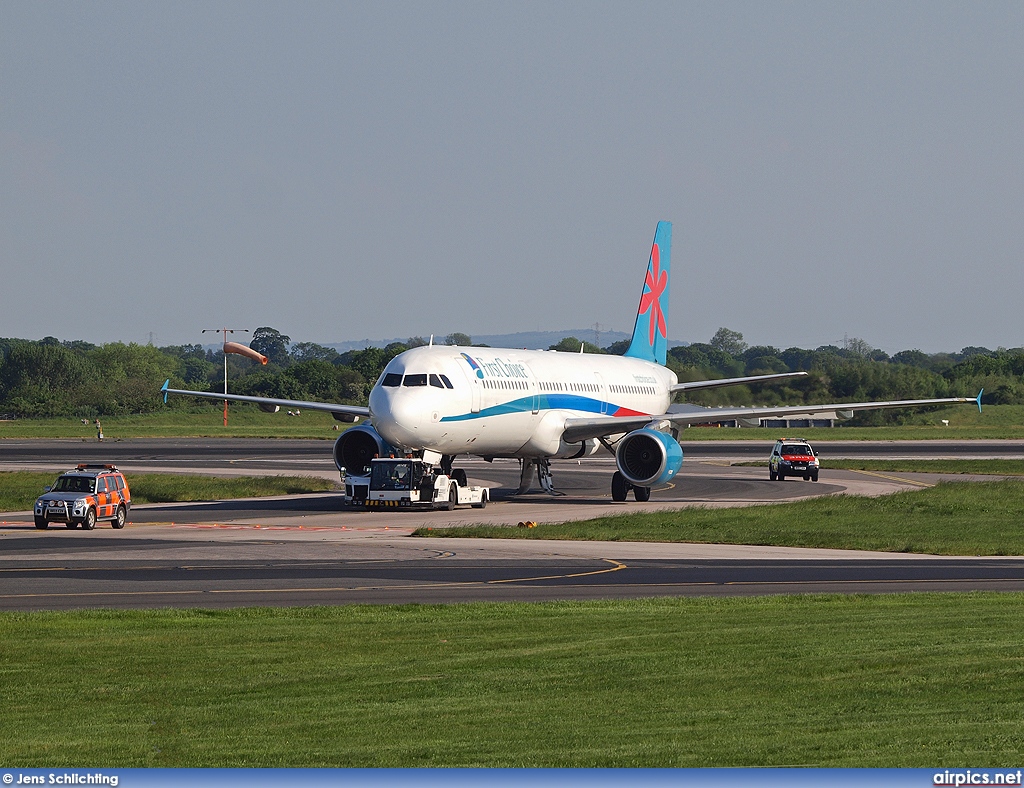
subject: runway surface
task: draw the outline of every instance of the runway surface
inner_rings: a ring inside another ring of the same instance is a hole
[[[203,438],[199,439],[115,439],[102,442],[81,439],[49,440],[0,440],[0,468],[33,468],[60,469],[79,462],[115,462],[134,469],[180,471],[195,466],[228,474],[254,471],[289,472],[326,472],[337,476],[332,457],[333,440],[316,440]],[[923,441],[816,441],[814,445],[823,459],[881,457],[892,459],[907,457],[921,458],[1024,458],[1024,441],[965,441],[927,440]],[[717,440],[684,441],[682,446],[686,460],[707,461],[744,461],[767,460],[774,440],[774,431],[764,440],[721,441]]]
[[[520,497],[510,495],[518,480],[517,462],[458,461],[474,481],[495,485],[495,502],[483,510],[366,512],[344,510],[336,493],[283,498],[133,507],[128,528],[116,532],[103,522],[91,533],[57,527],[37,532],[28,513],[0,516],[0,610],[385,603],[574,599],[824,592],[848,593],[935,590],[1024,590],[1024,558],[947,558],[840,551],[736,546],[509,540],[417,539],[408,536],[414,528],[485,522],[515,526],[518,521],[558,522],[631,511],[699,506],[740,506],[844,492],[871,495],[931,485],[936,475],[823,471],[821,482],[769,482],[764,468],[728,466],[729,457],[762,458],[771,444],[686,444],[687,461],[671,486],[655,491],[651,504],[612,503],[607,489],[614,462],[609,458],[554,463],[558,499],[536,492]],[[5,441],[0,444],[0,467],[67,468],[80,461],[114,462],[127,472],[308,473],[336,477],[327,441],[143,440],[101,444],[72,441]],[[1008,456],[1023,449],[1019,442],[920,442],[924,444],[856,444],[878,456]],[[840,456],[832,444],[818,444],[822,457]]]

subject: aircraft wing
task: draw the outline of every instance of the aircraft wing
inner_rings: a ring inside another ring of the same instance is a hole
[[[740,419],[753,419],[774,416],[798,415],[837,411],[842,413],[863,410],[976,402],[980,412],[982,391],[976,398],[949,398],[851,403],[837,403],[813,405],[719,408],[695,408],[682,412],[648,416],[572,418],[566,420],[562,439],[569,443],[623,433],[661,422],[670,422],[677,426]]]
[[[755,382],[759,383],[774,380],[796,377],[807,376],[808,372],[789,372],[764,375],[733,378],[716,379],[679,383],[669,389],[673,392],[695,390],[745,384]]]
[[[368,418],[370,414],[367,407],[328,403],[280,399],[197,391],[171,389],[167,380],[161,389],[164,395],[165,403],[168,394],[188,395],[211,399],[253,403],[259,405],[324,411],[341,416],[351,416],[353,421],[357,418]]]

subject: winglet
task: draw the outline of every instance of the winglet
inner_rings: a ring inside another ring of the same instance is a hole
[[[168,391],[169,385],[169,379],[167,379],[163,385],[161,389],[164,395],[164,403],[167,404]]]
[[[666,364],[668,295],[670,272],[671,232],[672,228],[671,222],[661,221],[657,226],[630,346],[623,355],[657,363],[663,366]]]
[[[985,390],[982,388],[976,398],[976,401],[978,408],[980,414],[982,411],[982,396]]]

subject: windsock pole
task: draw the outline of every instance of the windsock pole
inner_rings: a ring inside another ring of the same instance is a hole
[[[204,329],[201,333],[214,332],[222,332],[223,336],[224,368],[224,391],[225,397],[228,393],[228,376],[227,353],[236,353],[260,360],[262,364],[266,364],[268,359],[250,348],[240,345],[240,344],[227,341],[227,334],[238,331],[248,333],[250,332],[246,329],[232,329],[222,328],[220,329]],[[224,427],[228,427],[228,400],[224,399],[223,423]]]

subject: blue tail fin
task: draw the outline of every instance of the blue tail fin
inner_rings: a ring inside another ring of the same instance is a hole
[[[665,365],[667,349],[667,317],[670,274],[671,222],[658,222],[631,343],[624,355]]]

